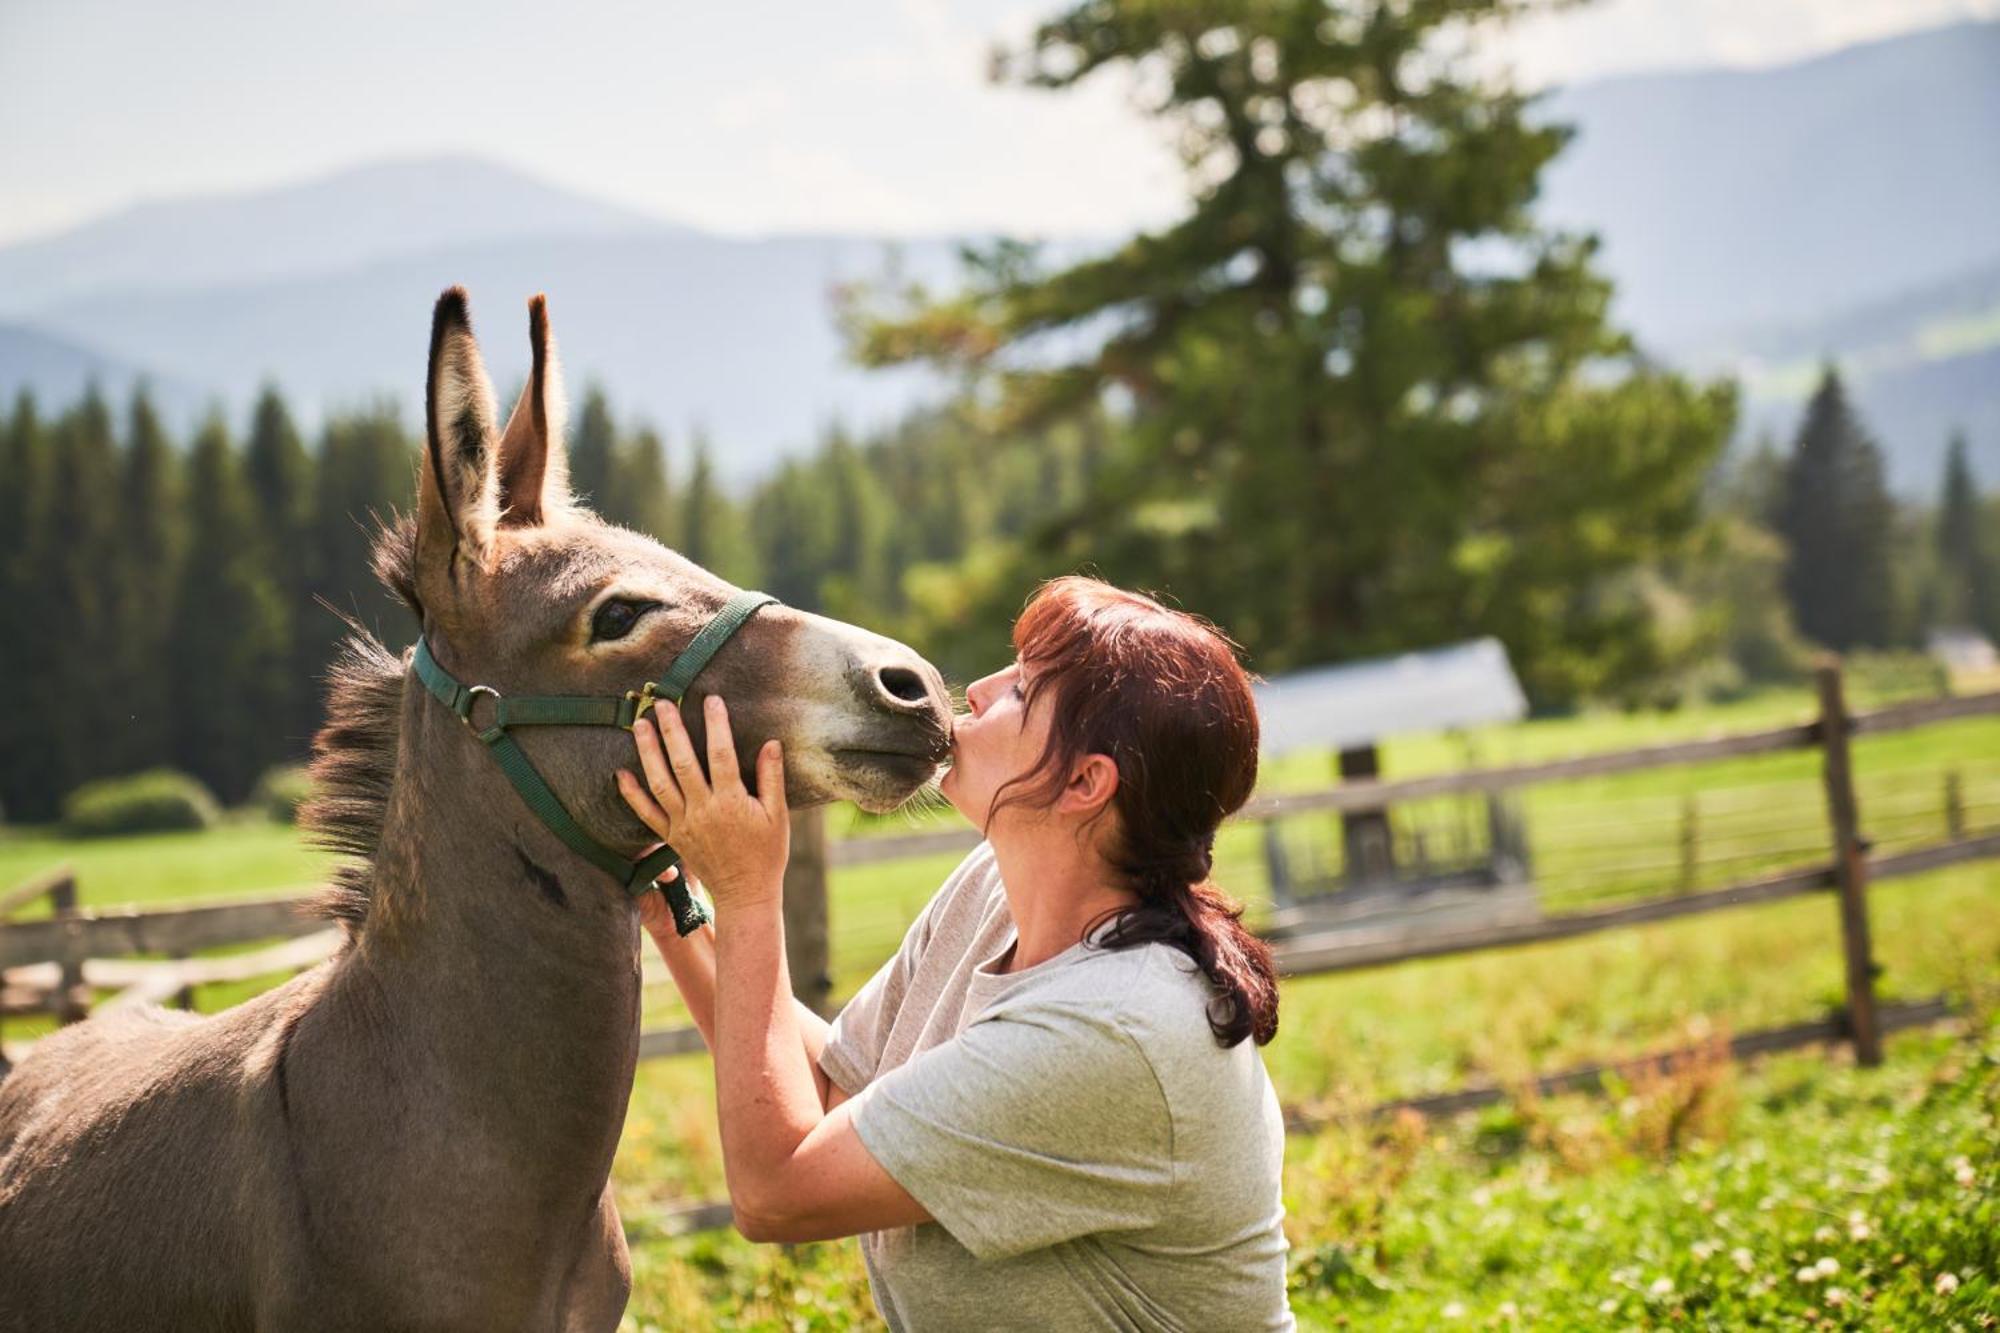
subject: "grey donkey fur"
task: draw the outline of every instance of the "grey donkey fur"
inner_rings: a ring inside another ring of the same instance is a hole
[[[331,673],[330,721],[315,743],[316,800],[307,817],[325,843],[353,855],[325,905],[349,933],[334,959],[230,1011],[203,1019],[153,1009],[90,1020],[43,1040],[0,1085],[0,1330],[613,1330],[629,1296],[630,1262],[607,1182],[632,1083],[639,1029],[639,938],[635,908],[615,882],[570,851],[527,811],[475,735],[410,678],[405,660],[357,633]],[[656,675],[732,589],[646,537],[604,524],[571,502],[562,469],[560,392],[541,299],[530,304],[535,370],[506,429],[500,432],[461,291],[453,288],[436,307],[417,513],[384,531],[377,568],[414,608],[448,670],[513,694],[618,693]],[[725,693],[746,755],[774,734],[786,743],[789,792],[802,804],[837,797],[890,809],[932,776],[949,743],[949,708],[937,673],[907,648],[852,627],[776,606],[759,613],[710,664],[684,710],[698,729],[702,694]],[[541,728],[522,737],[532,759],[593,837],[633,857],[651,841],[614,792],[613,769],[636,766],[629,736],[609,728]],[[625,637],[593,639],[594,612],[609,598],[646,607]]]

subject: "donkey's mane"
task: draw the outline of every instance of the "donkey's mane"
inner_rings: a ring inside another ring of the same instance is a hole
[[[375,891],[374,862],[388,810],[396,763],[406,666],[403,658],[390,652],[360,620],[344,615],[349,629],[328,671],[327,721],[315,737],[310,765],[311,795],[299,814],[313,844],[352,859],[337,867],[309,910],[343,924],[351,937],[365,928]],[[414,584],[416,523],[407,515],[396,515],[381,523],[370,555],[378,579],[422,619]]]

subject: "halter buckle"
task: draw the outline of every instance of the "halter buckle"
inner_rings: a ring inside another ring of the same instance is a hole
[[[648,681],[638,691],[627,691],[624,697],[635,704],[629,729],[635,728],[638,721],[659,702],[655,692],[657,687],[655,682]]]

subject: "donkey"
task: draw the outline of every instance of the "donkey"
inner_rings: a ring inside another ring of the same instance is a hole
[[[530,812],[475,731],[417,682],[410,666],[357,627],[330,674],[330,721],[315,741],[315,799],[305,815],[321,842],[350,855],[324,901],[347,939],[330,961],[229,1011],[204,1019],[152,1009],[95,1018],[43,1040],[0,1086],[0,1330],[613,1330],[629,1297],[630,1261],[607,1181],[632,1085],[639,1033],[639,935],[633,899]],[[460,288],[435,305],[416,511],[383,529],[375,569],[416,613],[435,660],[492,695],[615,695],[657,675],[736,590],[649,538],[605,523],[572,501],[566,481],[560,382],[541,297],[531,302],[532,375],[503,432]],[[682,704],[699,736],[705,693],[727,696],[746,770],[763,739],[782,739],[793,802],[851,799],[872,812],[895,808],[930,779],[949,748],[950,708],[939,674],[910,648],[851,626],[774,605],[751,617],[704,668]],[[604,847],[636,859],[653,841],[617,795],[612,772],[635,761],[628,736],[607,725],[525,729],[520,745],[579,826]]]

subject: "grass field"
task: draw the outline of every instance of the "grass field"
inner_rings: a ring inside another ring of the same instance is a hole
[[[1883,994],[1908,999],[1947,991],[1973,1010],[1967,1024],[1893,1039],[1886,1068],[1865,1072],[1816,1050],[1737,1069],[1715,1061],[1670,1079],[1637,1080],[1611,1098],[1527,1099],[1447,1122],[1336,1123],[1292,1142],[1286,1177],[1295,1306],[1305,1327],[1981,1327],[2000,1314],[2000,1028],[2000,861],[1879,884],[1871,896]],[[1685,1043],[1818,1016],[1840,1001],[1841,985],[1834,903],[1814,897],[1579,940],[1288,983],[1268,1067],[1287,1105],[1337,1116],[1379,1100]],[[628,1328],[849,1328],[876,1326],[855,1246],[753,1247],[728,1232],[671,1238],[661,1224],[672,1204],[721,1190],[708,1062],[696,1056],[642,1066],[614,1176],[638,1274]],[[1556,906],[1671,887],[1620,867],[1675,864],[1686,801],[1705,809],[1701,884],[1719,883],[1785,850],[1757,829],[1799,826],[1799,845],[1816,845],[1822,798],[1814,755],[1798,754],[1536,788],[1526,807],[1539,872],[1562,886]],[[75,844],[27,831],[0,836],[0,885],[64,858],[76,866],[87,903],[141,902],[280,889],[311,881],[324,864],[284,830],[244,823],[214,833]],[[1883,846],[1944,836],[1943,771],[1956,768],[1968,824],[1991,827],[2000,795],[2000,722],[1979,721],[1857,741],[1864,824]],[[1804,695],[1783,693],[1716,710],[1571,718],[1493,730],[1471,739],[1478,763],[1526,760],[1761,727],[1809,715]],[[847,993],[890,951],[953,857],[837,871],[832,888],[837,993]],[[1222,881],[1254,902],[1264,894],[1257,832],[1231,829],[1217,850]],[[1384,765],[1393,777],[1464,765],[1462,741],[1390,745]],[[1273,765],[1266,790],[1322,786],[1330,768],[1324,758]],[[926,826],[930,816],[865,821],[837,815],[836,837]],[[648,1004],[654,1022],[672,1015],[665,995]],[[217,990],[200,998],[209,1007],[241,995]]]

